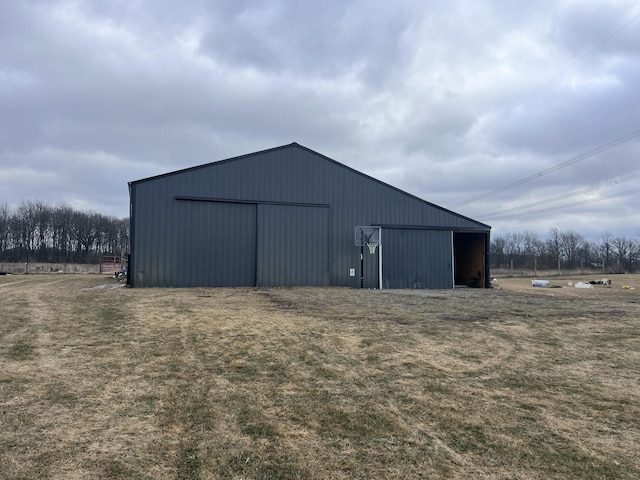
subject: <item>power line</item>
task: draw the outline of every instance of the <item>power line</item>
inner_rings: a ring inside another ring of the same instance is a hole
[[[490,197],[502,192],[531,181],[552,172],[565,167],[613,147],[630,139],[636,136],[639,131],[634,131],[608,144],[602,145],[549,169],[543,171],[487,193],[450,206],[449,208],[457,208],[478,200]],[[496,123],[503,118],[509,113],[525,103],[567,72],[570,69],[600,48],[625,29],[640,17],[640,13],[632,18],[566,67],[540,87],[526,97],[520,102],[511,108],[507,110],[492,122],[480,129],[480,131]]]
[[[608,143],[599,146],[593,149],[576,156],[568,160],[549,168],[489,192],[469,199],[447,207],[453,209],[473,202],[478,200],[485,199],[511,189],[539,178],[576,163],[628,141],[640,135],[640,128],[618,138]]]
[[[514,212],[558,201],[585,193],[592,192],[604,187],[612,186],[608,184],[618,185],[640,177],[640,173],[631,175],[607,182],[604,182],[594,186],[590,186],[545,199],[538,201],[494,212],[484,217],[492,217],[496,215],[500,216],[505,214]]]
[[[516,215],[521,216],[558,210],[586,204],[598,202],[618,197],[629,195],[636,193],[640,193],[640,188],[630,190],[626,191],[607,195],[591,199],[584,200],[572,203],[557,206],[534,211],[525,212],[519,213],[514,213],[501,216],[496,218],[512,217]]]
[[[538,94],[576,65],[600,48],[634,22],[640,17],[640,13],[606,37],[596,45],[579,57],[537,89],[527,96],[516,105],[506,110],[492,121],[474,133],[475,136],[480,131],[484,130],[496,124],[509,114]]]

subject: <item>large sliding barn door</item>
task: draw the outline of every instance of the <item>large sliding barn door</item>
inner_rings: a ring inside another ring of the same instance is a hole
[[[255,286],[256,230],[256,204],[194,201],[178,202],[180,224],[178,262],[175,268],[177,277],[174,285],[182,287]]]
[[[384,228],[382,233],[383,249],[383,282],[384,288],[417,288],[444,289],[453,287],[452,254],[452,232],[448,230],[436,230],[397,228]]]
[[[180,228],[177,261],[173,273],[175,280],[171,284],[182,287],[249,286],[280,286],[329,285],[329,208],[325,206],[249,203],[217,201],[185,201],[178,203]]]

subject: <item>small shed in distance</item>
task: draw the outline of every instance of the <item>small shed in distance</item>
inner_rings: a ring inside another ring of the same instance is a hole
[[[287,145],[135,181],[129,183],[131,234],[129,282],[132,287],[339,286],[361,287],[372,288],[419,288],[442,289],[460,286],[489,287],[489,263],[490,227],[484,224],[425,201],[295,143]],[[354,245],[355,226],[380,226],[382,257],[378,248],[373,256],[366,248],[361,262],[361,248]]]

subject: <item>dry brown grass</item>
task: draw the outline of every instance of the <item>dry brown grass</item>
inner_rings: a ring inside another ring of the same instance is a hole
[[[0,277],[0,478],[7,480],[133,478],[155,479],[382,478],[503,479],[640,479],[640,276],[613,276],[613,287],[589,289],[532,289],[530,279],[505,279],[493,290],[417,291],[379,291],[336,288],[233,289],[93,289],[116,281],[101,276],[30,276]],[[569,278],[553,278],[554,283],[566,285]],[[621,289],[623,283],[637,290]]]

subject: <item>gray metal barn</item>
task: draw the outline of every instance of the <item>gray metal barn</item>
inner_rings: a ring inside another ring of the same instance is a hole
[[[459,285],[484,287],[489,285],[489,263],[490,227],[425,201],[348,167],[296,143],[135,181],[129,183],[131,232],[129,282],[132,287],[271,286],[345,286],[373,288],[451,288]],[[381,245],[372,256],[366,247],[361,261],[361,248],[354,245],[355,226],[380,226]]]

